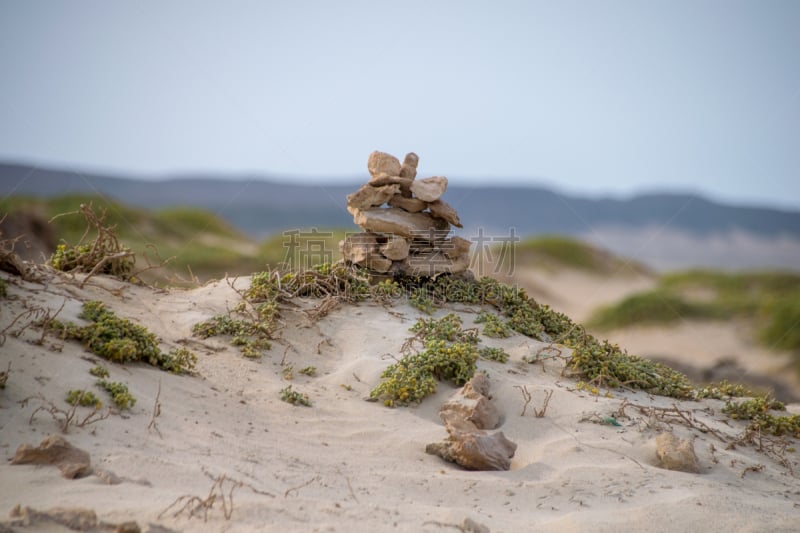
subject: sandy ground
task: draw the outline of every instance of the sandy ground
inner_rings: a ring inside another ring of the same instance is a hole
[[[240,296],[224,281],[189,291],[156,291],[95,276],[82,290],[67,278],[54,276],[45,283],[25,283],[0,272],[9,282],[9,299],[0,302],[0,330],[7,332],[0,353],[0,369],[12,362],[7,388],[0,390],[0,454],[9,461],[22,443],[38,444],[46,435],[60,433],[57,424],[44,412],[28,422],[37,403],[19,404],[22,399],[38,393],[63,408],[67,389],[95,387],[87,370],[101,362],[110,369],[111,379],[124,382],[138,401],[132,410],[82,428],[71,427],[65,438],[91,454],[93,467],[112,472],[124,482],[110,486],[96,476],[67,481],[54,467],[0,464],[0,513],[8,513],[17,504],[43,511],[57,506],[91,508],[105,522],[137,521],[140,525],[182,531],[466,531],[465,518],[496,532],[539,531],[796,531],[800,518],[800,481],[787,467],[800,474],[798,452],[784,451],[784,465],[744,444],[728,448],[745,426],[720,416],[721,401],[681,402],[632,391],[612,391],[609,398],[576,389],[576,381],[561,376],[560,360],[531,365],[522,360],[543,345],[524,336],[481,340],[488,346],[502,346],[513,356],[508,363],[478,362],[491,378],[493,400],[505,417],[501,429],[518,447],[510,472],[469,472],[423,452],[426,444],[446,437],[437,409],[455,389],[444,384],[418,407],[392,409],[364,400],[386,366],[395,358],[420,312],[402,303],[388,309],[374,304],[344,305],[314,323],[303,312],[314,300],[283,308],[281,338],[261,360],[247,360],[222,339],[197,340],[191,337],[191,325],[236,305]],[[28,318],[7,326],[28,307],[63,308],[58,318],[75,321],[82,301],[101,299],[120,316],[135,320],[158,335],[165,350],[184,343],[199,354],[198,376],[175,376],[142,364],[122,366],[99,360],[76,343],[50,339],[36,346],[40,333],[32,327],[13,337]],[[698,475],[658,468],[654,437],[670,429],[679,437],[692,439],[702,470]],[[204,518],[165,510],[181,496],[207,497],[215,478],[222,475],[244,484],[236,489],[227,519],[219,499]],[[629,405],[619,427],[589,422],[613,415],[624,401],[643,407],[677,407],[716,431],[704,433],[678,423],[668,424]],[[279,400],[279,391],[286,386],[281,362],[299,368],[314,364],[318,377],[294,376],[293,388],[310,396],[313,407],[295,407]],[[458,307],[437,312],[436,317],[455,310],[470,327],[479,308]],[[531,408],[541,408],[546,391],[554,391],[544,417],[536,419]],[[522,394],[516,387],[527,387],[533,398],[524,417]],[[153,420],[153,408],[160,383],[161,414]],[[29,530],[52,531],[48,525]],[[158,431],[147,427],[155,419]]]

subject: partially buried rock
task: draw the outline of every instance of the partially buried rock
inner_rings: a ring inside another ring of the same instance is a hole
[[[476,374],[468,383],[443,404],[439,411],[440,418],[447,424],[448,420],[462,419],[471,422],[477,429],[490,430],[496,428],[500,421],[500,415],[494,404],[488,397],[489,385],[488,377],[484,374]]]
[[[446,190],[448,181],[446,177],[436,176],[419,180],[415,180],[410,187],[412,193],[418,198],[426,202],[433,202],[439,199]]]
[[[509,470],[517,445],[506,438],[502,432],[489,433],[482,428],[492,429],[499,423],[500,417],[488,397],[489,383],[486,375],[478,374],[441,407],[440,414],[448,432],[448,438],[443,442],[427,444],[426,449],[427,453],[436,455],[447,461],[452,462],[471,470]]]
[[[65,478],[70,479],[85,477],[91,473],[90,457],[87,452],[74,446],[59,435],[51,435],[42,440],[38,448],[28,444],[22,444],[17,450],[14,457],[11,461],[12,465],[32,464],[39,465],[57,465]]]
[[[694,450],[693,441],[686,439],[680,439],[670,432],[665,432],[658,435],[656,442],[657,448],[656,453],[661,467],[670,470],[692,473],[699,473],[700,469],[697,456]]]
[[[383,175],[390,176],[400,176],[401,168],[401,162],[395,157],[386,153],[378,151],[373,151],[368,158],[368,170],[373,179]]]

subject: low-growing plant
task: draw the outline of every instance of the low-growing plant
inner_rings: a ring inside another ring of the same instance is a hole
[[[383,381],[371,392],[370,397],[382,400],[388,407],[418,403],[426,396],[436,391],[436,380],[449,381],[458,386],[465,384],[475,374],[478,352],[473,343],[463,342],[449,343],[445,340],[431,339],[426,342],[425,350],[419,353],[407,355],[387,368],[381,375]]]
[[[410,305],[425,313],[431,315],[435,310],[435,304],[433,300],[424,289],[418,288],[412,292],[408,299]]]
[[[271,339],[275,329],[278,315],[278,306],[276,301],[271,300],[262,302],[252,306],[247,302],[242,302],[227,314],[217,315],[206,321],[194,325],[192,330],[194,334],[203,338],[214,336],[228,335],[232,337],[231,344],[239,346],[242,354],[249,358],[257,358],[261,356],[262,352],[271,348]],[[237,315],[236,319],[231,315]]]
[[[695,389],[693,395],[694,399],[700,399],[711,398],[720,400],[735,397],[754,396],[753,391],[740,384],[733,384],[725,380],[718,383],[712,383],[700,388]]]
[[[101,302],[91,301],[83,304],[80,318],[90,321],[90,325],[80,326],[70,323],[65,324],[55,320],[50,321],[50,328],[61,333],[64,337],[84,342],[88,350],[104,358],[118,363],[135,362],[144,362],[178,374],[192,372],[196,362],[196,355],[184,348],[165,353],[160,350],[156,336],[143,327],[129,320],[118,317]]]
[[[280,397],[282,401],[289,403],[296,406],[311,406],[312,404],[307,394],[303,394],[296,391],[292,390],[292,384],[280,391]]]
[[[74,406],[77,405],[84,407],[92,407],[95,409],[99,409],[102,407],[102,403],[96,395],[90,391],[73,389],[73,390],[68,391],[66,398],[67,403]]]
[[[104,367],[97,365],[89,370],[89,373],[93,376],[100,378],[104,378],[109,376],[108,370]]]
[[[136,400],[130,393],[126,385],[120,382],[112,382],[102,379],[97,381],[97,385],[106,390],[111,395],[113,403],[121,410],[131,409],[135,405]]]
[[[787,435],[800,439],[800,415],[774,415],[769,411],[784,411],[786,405],[767,396],[760,396],[739,402],[728,401],[722,411],[733,419],[744,420],[749,420],[748,429],[752,431],[779,436]]]
[[[451,313],[439,319],[424,319],[420,318],[409,330],[417,335],[417,337],[429,340],[441,340],[451,342],[464,342],[474,344],[478,342],[478,338],[474,330],[463,330],[461,327],[463,323],[462,319],[457,315]]]
[[[510,355],[501,348],[491,347],[483,347],[478,351],[478,355],[482,358],[502,363],[506,363]]]
[[[511,336],[512,332],[511,328],[503,322],[501,318],[494,314],[485,311],[480,313],[479,313],[475,320],[476,323],[484,324],[482,333],[486,336],[496,338],[506,338]]]
[[[595,341],[582,344],[574,347],[572,356],[569,362],[569,367],[594,386],[617,387],[622,386],[646,390],[655,394],[680,398],[691,398],[694,389],[691,383],[685,375],[657,362],[629,355],[615,344],[604,341],[600,343]]]
[[[0,298],[4,299],[7,298],[8,293],[7,292],[7,284],[5,280],[1,278],[0,279]]]
[[[298,371],[301,374],[311,377],[315,376],[317,372],[317,370],[315,366],[308,366],[303,368]]]

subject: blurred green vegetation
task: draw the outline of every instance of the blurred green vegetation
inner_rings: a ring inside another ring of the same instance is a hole
[[[15,197],[0,200],[0,216],[5,213],[27,213],[49,222],[50,229],[59,241],[75,246],[87,230],[86,220],[77,211],[81,204],[92,204],[96,213],[107,210],[106,224],[115,226],[115,233],[120,242],[136,254],[136,270],[171,259],[164,268],[147,271],[142,276],[149,281],[180,284],[175,275],[186,280],[192,275],[203,281],[229,275],[245,275],[287,262],[305,262],[319,263],[339,260],[338,242],[345,236],[345,229],[328,230],[304,228],[296,234],[278,234],[260,243],[251,239],[211,212],[202,209],[189,207],[174,207],[151,211],[135,208],[97,196],[72,195],[46,199]],[[86,238],[90,243],[95,236],[91,231]]]
[[[517,265],[542,267],[553,270],[563,267],[568,267],[601,275],[627,275],[648,272],[647,268],[641,264],[634,261],[626,260],[579,240],[564,236],[552,235],[548,235],[525,239],[516,244],[514,252]]]
[[[685,319],[725,320],[743,318],[754,324],[757,337],[767,348],[797,352],[800,363],[800,274],[789,272],[757,272],[729,273],[705,270],[694,270],[667,274],[660,278],[658,287],[650,291],[632,295],[613,305],[597,310],[586,325],[593,329],[611,329],[640,324],[669,324]]]

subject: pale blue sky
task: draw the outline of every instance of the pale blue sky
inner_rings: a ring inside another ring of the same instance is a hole
[[[389,2],[379,1],[141,2],[0,0],[0,159],[149,176],[194,172],[269,174],[322,183],[365,176],[367,155],[375,148],[401,156],[412,149],[421,156],[421,175],[447,175],[454,183],[499,182],[549,185],[572,193],[625,195],[640,191],[689,189],[732,202],[780,205],[800,209],[800,1],[647,1],[515,2],[463,1]]]

